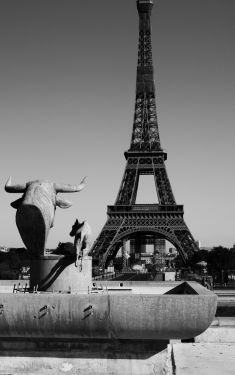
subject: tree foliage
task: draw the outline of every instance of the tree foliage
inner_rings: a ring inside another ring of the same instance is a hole
[[[216,246],[218,247],[214,247],[211,251],[201,250],[194,254],[194,255],[191,260],[193,265],[196,266],[197,263],[203,261],[207,262],[207,266],[209,274],[210,273],[214,273],[219,272],[222,270],[230,270],[235,269],[235,248],[229,249],[225,247],[221,246]]]

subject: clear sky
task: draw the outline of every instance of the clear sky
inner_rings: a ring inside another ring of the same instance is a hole
[[[15,224],[15,211],[9,204],[19,196],[4,192],[4,186],[8,176],[12,175],[14,183],[43,178],[56,182],[79,183],[84,175],[88,175],[87,188],[79,193],[63,195],[75,203],[67,210],[57,209],[55,224],[49,235],[48,247],[56,247],[59,241],[70,241],[69,230],[76,217],[80,220],[87,219],[93,228],[93,238],[96,238],[105,222],[107,205],[114,203],[125,167],[123,152],[129,148],[132,128],[134,108],[138,33],[138,16],[134,0],[92,0],[88,1],[70,0],[1,0],[0,9],[0,154],[1,166],[0,177],[1,227],[0,246],[23,246]],[[195,239],[199,239],[204,246],[222,245],[231,247],[235,240],[235,176],[234,171],[235,149],[235,47],[235,0],[160,0],[155,2],[152,14],[153,53],[159,125],[162,147],[168,152],[167,169],[177,203],[184,204],[185,219]]]

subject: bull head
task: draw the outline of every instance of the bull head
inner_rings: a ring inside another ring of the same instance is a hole
[[[51,227],[53,227],[56,205],[64,209],[69,207],[73,204],[66,199],[57,196],[57,193],[68,193],[81,191],[85,186],[85,182],[86,178],[83,179],[79,185],[62,184],[58,184],[42,180],[31,181],[25,184],[20,184],[12,185],[11,178],[10,176],[5,186],[6,193],[23,193],[22,197],[11,203],[11,206],[17,210],[16,215],[16,223],[22,239],[27,249],[31,250],[35,256],[44,255],[44,252],[49,231]]]

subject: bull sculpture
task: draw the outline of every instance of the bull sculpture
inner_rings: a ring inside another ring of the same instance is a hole
[[[91,246],[91,228],[87,221],[82,221],[84,222],[80,223],[77,218],[76,220],[72,227],[70,234],[71,237],[74,237],[74,251],[76,255],[75,266],[77,267],[80,260],[80,262],[79,266],[81,271],[82,269],[82,261],[84,256],[87,256],[90,250]]]
[[[57,193],[69,193],[81,191],[85,186],[85,182],[86,178],[83,179],[79,185],[62,184],[58,184],[42,180],[31,181],[27,183],[23,184],[12,185],[11,180],[10,176],[5,186],[6,193],[23,193],[22,197],[11,203],[11,206],[17,210],[16,215],[16,223],[22,239],[27,249],[31,251],[34,256],[44,255],[46,243],[50,228],[53,227],[55,212],[57,206],[64,209],[69,207],[73,204],[65,199],[57,196]]]

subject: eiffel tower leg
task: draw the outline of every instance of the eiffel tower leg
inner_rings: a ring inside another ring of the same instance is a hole
[[[176,229],[175,231],[175,235],[180,245],[180,249],[181,255],[182,257],[187,259],[188,262],[190,262],[190,260],[194,253],[199,250],[199,249],[193,237],[185,223],[185,226],[181,229]]]
[[[120,243],[120,247],[122,243],[120,240],[116,241],[115,239],[116,239],[122,225],[123,220],[121,219],[111,219],[109,218],[103,228],[99,236],[94,244],[92,248],[92,256],[95,262],[98,262],[100,267],[105,267],[105,266],[107,262],[107,255],[109,252],[111,248],[117,248]]]

